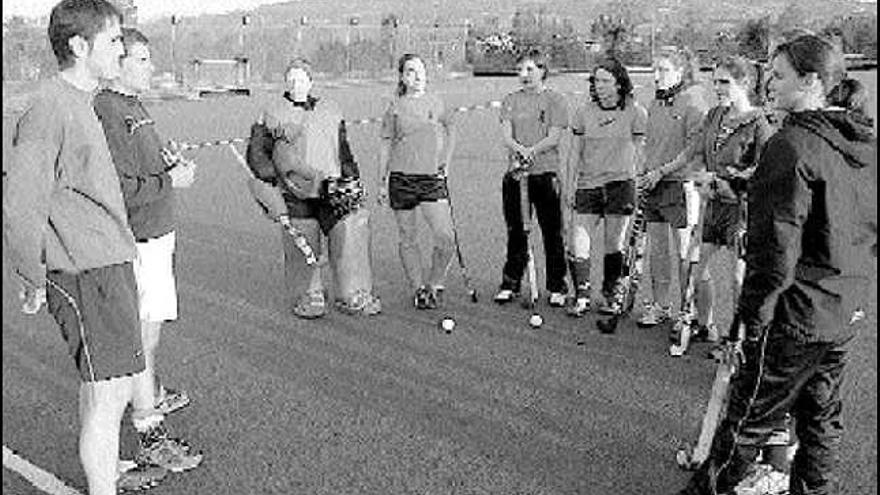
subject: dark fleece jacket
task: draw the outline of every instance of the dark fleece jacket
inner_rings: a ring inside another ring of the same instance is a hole
[[[747,336],[754,338],[770,326],[803,343],[820,342],[841,343],[851,338],[855,331],[851,319],[855,310],[865,307],[876,272],[872,273],[871,248],[876,253],[877,233],[876,176],[876,138],[870,122],[843,111],[806,111],[789,114],[778,133],[769,140],[749,187],[749,213],[745,278],[738,306],[739,316],[747,329]]]

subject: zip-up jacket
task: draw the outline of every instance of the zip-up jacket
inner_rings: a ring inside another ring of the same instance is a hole
[[[788,115],[778,133],[769,140],[749,187],[749,204],[747,268],[738,308],[739,315],[746,326],[748,337],[754,338],[770,326],[801,342],[843,343],[854,335],[855,328],[851,323],[854,313],[868,303],[872,246],[877,244],[876,169],[876,138],[870,125],[842,111],[806,111]]]

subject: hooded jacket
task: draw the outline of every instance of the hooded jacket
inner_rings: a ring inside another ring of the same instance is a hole
[[[854,315],[867,303],[871,293],[871,249],[876,253],[877,231],[876,184],[876,137],[870,122],[843,111],[806,111],[789,114],[778,133],[769,140],[749,187],[749,213],[745,278],[738,306],[739,317],[746,326],[747,336],[754,338],[770,326],[803,343],[843,343],[854,335]]]

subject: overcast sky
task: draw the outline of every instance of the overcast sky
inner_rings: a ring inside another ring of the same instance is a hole
[[[237,9],[247,9],[256,7],[263,4],[278,3],[291,0],[135,0],[138,10],[138,18],[142,20],[148,20],[162,15],[174,13],[189,15],[204,13],[216,13],[229,11]],[[31,17],[47,16],[53,7],[60,0],[2,0],[3,19],[16,15]]]

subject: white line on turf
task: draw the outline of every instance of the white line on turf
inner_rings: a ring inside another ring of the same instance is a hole
[[[82,495],[81,493],[67,485],[52,474],[32,464],[12,451],[7,446],[3,445],[2,449],[3,455],[3,466],[19,474],[37,488],[51,495]]]

